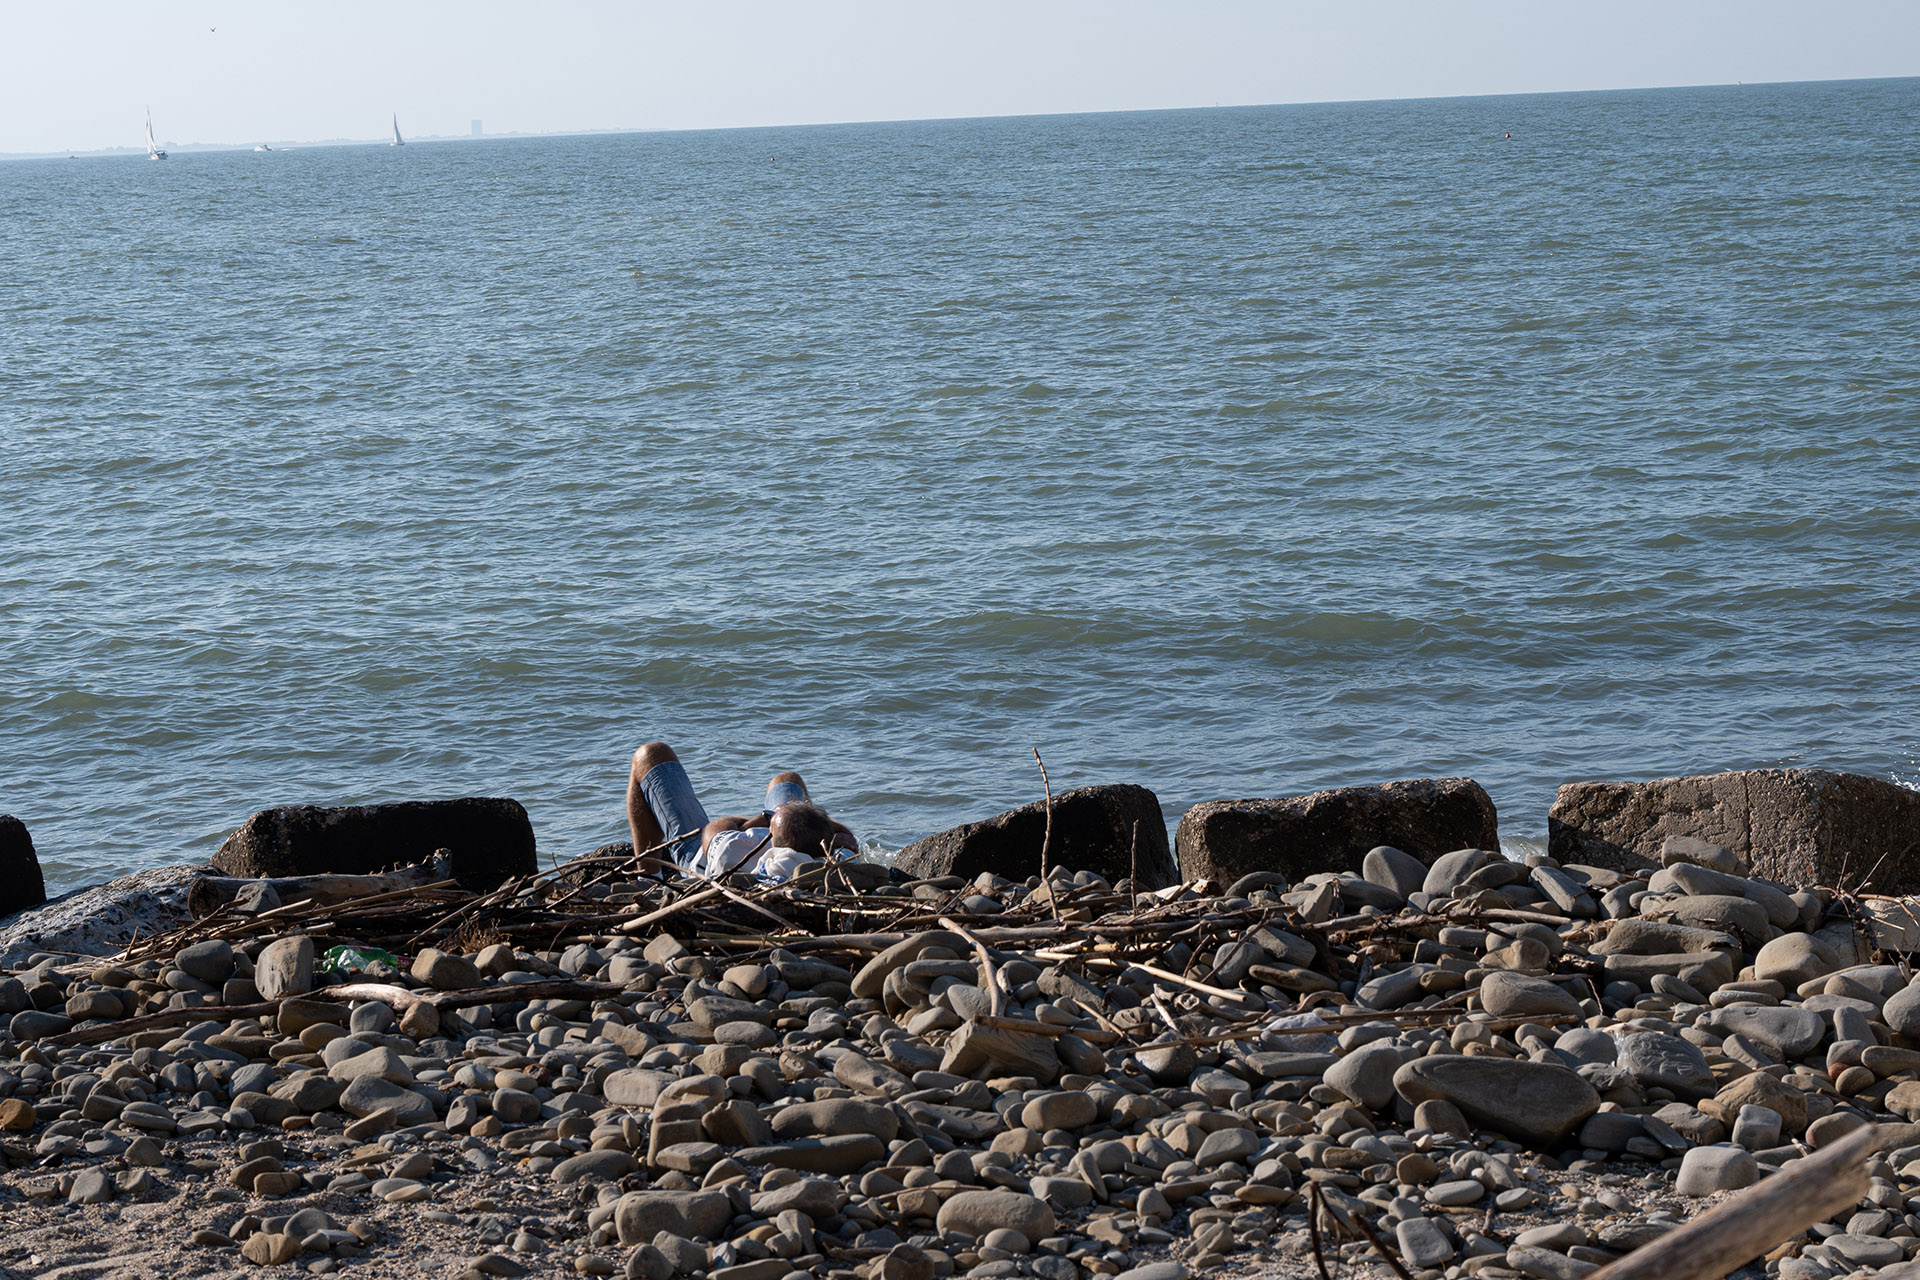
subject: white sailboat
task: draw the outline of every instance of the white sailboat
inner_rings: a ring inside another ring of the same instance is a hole
[[[152,126],[150,108],[148,108],[146,121],[145,134],[148,151],[148,159],[153,160],[165,160],[169,157],[167,152],[157,147]]]
[[[405,146],[404,140],[401,135],[397,123],[397,113],[393,119],[393,134],[392,139],[389,145],[393,147]]]

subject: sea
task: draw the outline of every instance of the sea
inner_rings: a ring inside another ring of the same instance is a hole
[[[1129,781],[1154,790],[1171,825],[1190,804],[1425,776],[1473,776],[1493,795],[1509,851],[1539,848],[1558,784],[1763,766],[1825,766],[1916,784],[1920,755],[1920,79],[799,127],[21,161],[0,165],[0,809],[28,823],[53,891],[208,854],[253,811],[275,805],[504,794],[527,806],[545,864],[623,838],[627,758],[650,738],[676,746],[712,813],[756,811],[767,775],[790,767],[877,851],[1036,799],[1077,785]]]

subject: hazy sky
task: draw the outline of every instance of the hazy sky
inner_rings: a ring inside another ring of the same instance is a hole
[[[409,135],[464,133],[475,116],[491,131],[703,127],[1865,77],[1920,75],[1920,4],[1910,0],[1792,3],[1763,0],[1618,0],[1586,5],[1495,0],[1262,3],[1240,0],[889,1],[795,0],[707,4],[571,3],[140,3],[26,4],[0,4],[0,152],[75,150],[139,144],[143,111],[150,103],[161,139],[183,143],[378,137],[395,111]]]

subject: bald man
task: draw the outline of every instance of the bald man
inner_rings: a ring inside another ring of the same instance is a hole
[[[712,877],[739,872],[770,880],[788,880],[806,863],[820,861],[837,851],[858,857],[859,845],[851,831],[814,804],[798,772],[778,772],[769,782],[761,814],[708,817],[677,754],[663,741],[641,745],[632,758],[627,791],[627,812],[633,844],[643,873],[665,877],[669,865],[691,874]],[[666,858],[646,854],[665,845]]]

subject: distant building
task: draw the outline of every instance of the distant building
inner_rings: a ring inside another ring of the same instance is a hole
[[[471,136],[476,137],[482,136],[482,121],[474,118],[471,122]]]

